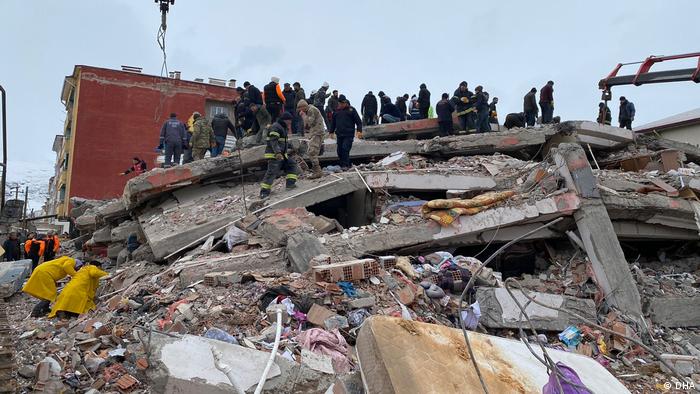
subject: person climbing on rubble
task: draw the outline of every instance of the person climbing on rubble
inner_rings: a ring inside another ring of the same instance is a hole
[[[299,170],[296,163],[292,158],[288,157],[288,144],[289,124],[293,117],[290,113],[284,112],[276,122],[271,126],[267,136],[267,142],[264,156],[267,161],[267,170],[261,183],[260,198],[263,199],[269,196],[275,179],[283,172],[286,174],[286,189],[292,189],[296,187],[296,182],[298,178]]]
[[[619,122],[620,128],[626,128],[632,131],[632,123],[634,119],[636,111],[633,103],[629,101],[623,96],[620,97]]]
[[[139,175],[145,172],[146,172],[147,168],[146,162],[141,159],[138,157],[133,157],[132,160],[132,166],[128,169],[121,173],[119,175],[123,176],[132,173]]]
[[[523,108],[523,112],[525,115],[525,122],[528,127],[532,127],[535,125],[536,119],[538,115],[538,109],[536,101],[536,96],[537,90],[534,86],[524,97]]]
[[[491,130],[489,122],[489,97],[488,93],[484,91],[482,85],[480,85],[475,88],[475,92],[476,100],[475,106],[477,113],[477,133],[483,133],[490,132]]]
[[[520,128],[524,128],[526,125],[526,116],[524,112],[519,113],[510,113],[505,117],[504,127],[507,129],[516,128],[514,127]]]
[[[256,143],[260,144],[266,139],[267,135],[267,131],[271,124],[271,117],[268,111],[264,107],[254,103],[250,103],[250,110],[253,114],[255,118],[251,128],[247,130],[246,135],[256,135]]]
[[[304,129],[304,134],[309,136],[309,140],[308,155],[312,164],[312,174],[307,178],[314,179],[322,177],[323,173],[320,166],[319,159],[323,145],[324,129],[324,122],[323,115],[319,112],[317,108],[313,106],[309,106],[305,100],[301,100],[297,105],[297,109],[303,121]]]
[[[371,90],[364,97],[361,106],[361,112],[363,117],[363,121],[364,125],[368,126],[375,125],[377,121],[378,100]]]
[[[439,136],[444,137],[453,134],[453,122],[452,115],[454,111],[454,107],[449,99],[449,95],[447,93],[443,93],[440,101],[436,105],[436,110],[438,119],[439,131]]]
[[[33,308],[31,316],[36,317],[42,317],[51,311],[50,303],[55,301],[57,296],[57,288],[56,283],[67,276],[73,277],[83,264],[81,260],[66,256],[45,262],[38,266],[32,273],[29,279],[22,289],[23,292],[41,301]]]
[[[165,168],[180,164],[183,148],[187,146],[186,133],[185,125],[177,118],[177,113],[171,113],[169,119],[161,126],[160,141],[159,148],[164,150],[165,159],[164,164]]]
[[[4,261],[16,261],[21,259],[21,251],[20,242],[18,238],[17,232],[12,231],[8,236],[8,239],[4,241],[2,246],[5,251],[4,257]]]
[[[53,230],[48,230],[45,242],[44,261],[49,261],[54,259],[60,248],[60,241],[58,237]]]
[[[329,132],[331,135],[335,134],[337,138],[337,153],[339,158],[341,169],[346,170],[351,167],[350,156],[350,152],[352,148],[354,137],[362,138],[362,122],[358,113],[354,107],[352,107],[347,99],[344,95],[340,95],[339,100],[339,105],[338,109],[333,115]],[[357,135],[354,131],[357,130]]]
[[[599,108],[598,112],[597,121],[600,124],[611,125],[611,119],[612,121],[611,112],[610,108],[604,103],[602,102],[600,103],[599,104]]]
[[[26,257],[32,260],[32,271],[36,268],[41,257],[44,253],[45,248],[45,244],[43,240],[39,239],[35,233],[29,233],[24,245],[25,253]]]
[[[223,153],[226,141],[229,131],[238,139],[242,138],[239,131],[234,125],[225,113],[217,113],[211,121],[211,128],[213,129],[216,146],[211,151],[211,157],[217,157]]]
[[[194,120],[192,137],[190,142],[190,146],[192,150],[192,155],[194,160],[203,160],[208,149],[216,149],[216,141],[213,130],[206,118],[196,111],[193,116]]]
[[[101,262],[94,260],[82,266],[74,275],[58,296],[48,316],[51,318],[57,315],[61,318],[76,317],[95,308],[94,297],[99,284],[99,279],[109,274],[101,269]]]

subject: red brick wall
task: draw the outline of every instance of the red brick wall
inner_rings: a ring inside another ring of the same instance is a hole
[[[132,158],[138,156],[145,160],[150,169],[154,167],[157,154],[154,150],[159,142],[160,127],[172,111],[177,113],[180,120],[185,122],[194,110],[204,113],[206,100],[231,101],[238,95],[235,89],[212,85],[84,66],[81,67],[76,123],[73,128],[74,143],[69,195],[93,199],[107,199],[121,196],[126,182],[132,175],[123,176],[117,175],[130,167]]]

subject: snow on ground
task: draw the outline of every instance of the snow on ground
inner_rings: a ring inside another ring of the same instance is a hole
[[[49,180],[54,174],[54,162],[43,158],[38,158],[34,160],[11,160],[8,162],[7,183],[6,193],[8,198],[14,199],[15,195],[12,186],[20,186],[20,191],[19,198],[23,200],[25,187],[29,186],[29,210],[40,211],[48,195],[48,186]]]

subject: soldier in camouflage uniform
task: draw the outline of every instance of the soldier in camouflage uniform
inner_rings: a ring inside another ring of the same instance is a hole
[[[324,118],[320,111],[314,106],[309,106],[305,100],[300,100],[297,105],[297,108],[303,120],[305,135],[308,135],[309,139],[308,156],[311,161],[313,174],[308,179],[316,179],[322,177],[323,174],[319,162],[319,157],[321,149],[323,145],[324,129]]]
[[[291,114],[285,111],[279,118],[270,128],[267,134],[267,142],[264,156],[268,161],[266,173],[261,183],[260,198],[267,198],[270,194],[274,180],[283,172],[286,174],[286,189],[294,189],[299,172],[296,162],[287,156],[288,142],[288,135],[289,123],[293,118]]]
[[[192,155],[194,160],[198,160],[203,159],[208,149],[212,148],[216,146],[216,142],[213,130],[206,118],[196,111],[193,115],[194,120],[192,136],[190,142],[190,146],[192,150]]]

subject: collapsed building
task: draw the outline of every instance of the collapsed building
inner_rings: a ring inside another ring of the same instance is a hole
[[[314,180],[302,179],[293,191],[276,182],[271,198],[259,201],[257,181],[266,167],[262,145],[168,169],[155,169],[128,181],[122,198],[110,201],[74,200],[71,215],[81,235],[71,241],[69,252],[78,255],[84,250],[113,260],[112,276],[100,292],[97,310],[70,322],[32,319],[13,322],[21,339],[15,346],[20,385],[44,390],[66,388],[82,392],[151,390],[155,392],[254,392],[259,379],[268,392],[477,392],[484,385],[494,392],[539,392],[548,380],[547,367],[535,359],[544,353],[574,369],[585,386],[596,392],[647,392],[667,382],[683,385],[698,384],[700,345],[698,297],[698,240],[700,232],[700,148],[653,137],[636,138],[630,130],[580,121],[490,133],[429,138],[438,126],[434,118],[369,127],[351,149],[354,170],[339,172],[334,140],[326,140],[322,158],[326,176]],[[465,296],[478,323],[462,338],[460,321],[468,317],[459,295]],[[308,142],[303,137],[290,140],[302,168]],[[7,307],[25,312],[28,299],[16,294]],[[275,340],[278,317],[284,324],[282,339]],[[530,354],[528,341],[543,347]],[[514,295],[507,283],[521,288]],[[456,373],[441,371],[448,364]]]

